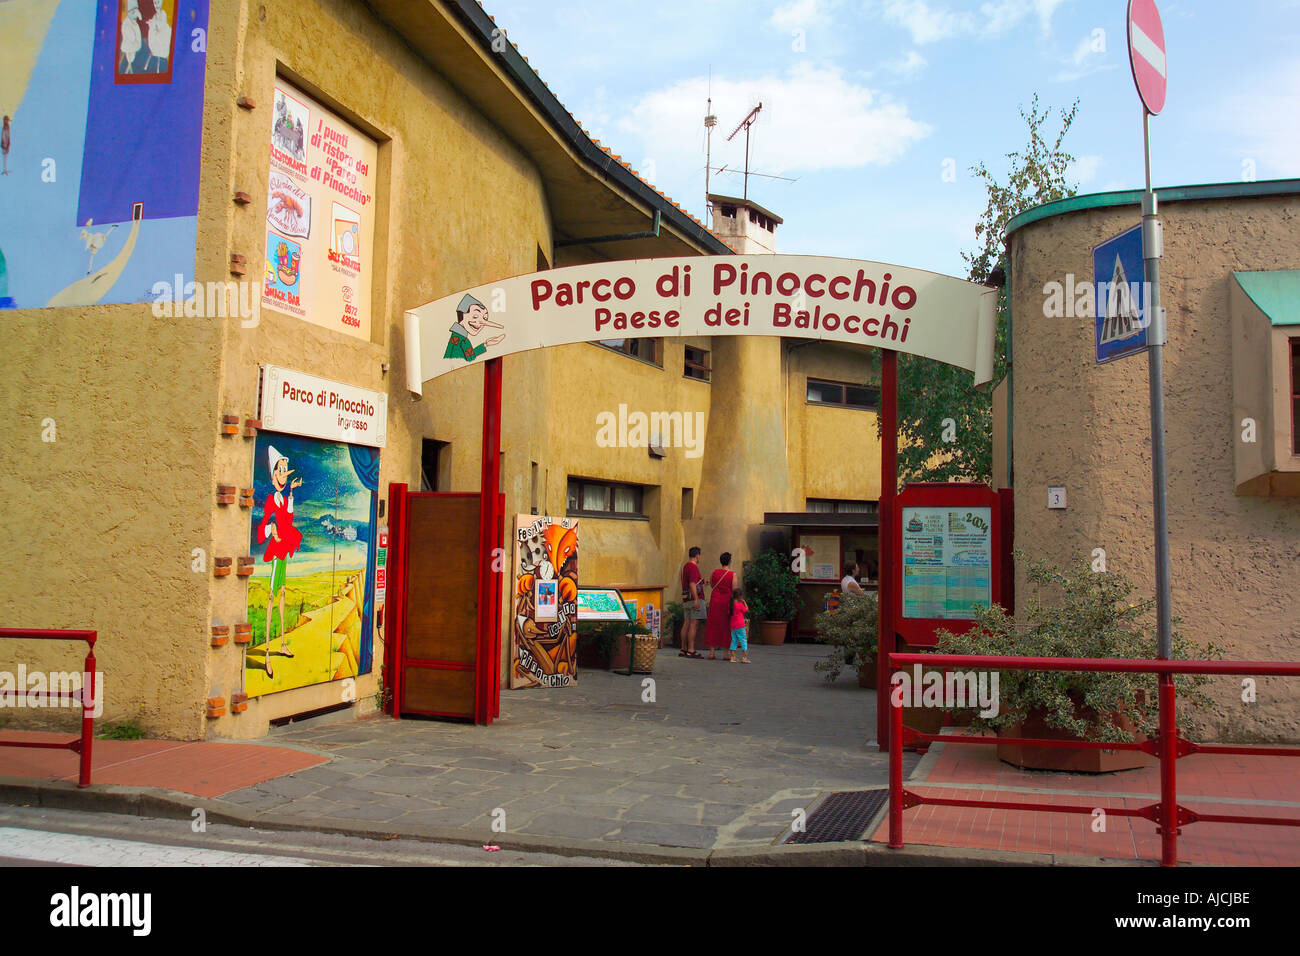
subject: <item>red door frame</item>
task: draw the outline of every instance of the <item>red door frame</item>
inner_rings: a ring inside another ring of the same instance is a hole
[[[502,379],[501,358],[485,362],[480,483],[479,555],[474,723],[489,724],[500,715],[501,581],[507,555],[504,551],[504,496],[500,491],[500,444]],[[393,690],[392,715],[400,720],[405,631],[405,607],[409,552],[409,544],[406,526],[410,493],[405,483],[391,483],[389,504],[395,598],[386,605],[388,642],[384,651]]]

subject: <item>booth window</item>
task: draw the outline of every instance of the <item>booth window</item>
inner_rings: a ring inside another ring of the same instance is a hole
[[[662,340],[658,338],[641,338],[637,339],[619,339],[599,340],[595,344],[607,349],[626,355],[655,366],[662,368]]]
[[[690,346],[685,346],[684,376],[705,382],[711,382],[711,369],[709,365],[709,354],[708,350]]]
[[[614,517],[645,517],[643,506],[643,487],[635,485],[595,481],[585,479],[569,478],[566,508],[568,515]]]
[[[845,500],[808,498],[806,502],[806,511],[810,513],[852,513],[873,514],[877,513],[877,502],[866,500]]]
[[[807,383],[807,403],[812,404],[827,405],[875,411],[879,410],[880,389],[873,387],[808,378]]]

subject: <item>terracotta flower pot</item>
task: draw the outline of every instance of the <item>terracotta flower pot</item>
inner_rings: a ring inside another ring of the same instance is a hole
[[[784,644],[789,624],[784,621],[761,621],[760,626],[760,644],[767,646],[778,646]]]
[[[858,686],[865,689],[877,689],[877,660],[874,654],[867,659],[858,658]]]
[[[1157,766],[1158,759],[1141,751],[1059,748],[998,742],[997,753],[1000,760],[1021,768],[1073,772],[1102,773],[1145,767]],[[1051,740],[1078,740],[1085,739],[1062,729],[1048,726],[1040,711],[1031,711],[1022,723],[1008,727],[998,733],[1000,737]],[[1122,713],[1110,715],[1117,727],[1133,732],[1133,726]],[[1076,716],[1092,716],[1081,706],[1076,704]],[[1135,742],[1140,744],[1148,739],[1145,735],[1136,733]]]

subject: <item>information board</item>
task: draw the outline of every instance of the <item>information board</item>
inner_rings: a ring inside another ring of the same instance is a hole
[[[621,592],[615,588],[579,588],[577,595],[577,617],[579,622],[592,621],[625,621],[629,620]]]
[[[973,620],[979,607],[992,603],[992,513],[988,507],[910,507],[902,509],[902,617],[914,619]]]

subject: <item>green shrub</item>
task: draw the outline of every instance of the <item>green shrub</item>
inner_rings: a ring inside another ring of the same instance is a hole
[[[876,594],[842,594],[838,609],[817,614],[815,624],[819,639],[831,647],[827,657],[814,663],[814,669],[822,673],[828,683],[834,682],[845,667],[853,666],[855,661],[861,664],[874,657],[878,644],[878,606]]]
[[[778,550],[769,549],[750,562],[745,573],[743,592],[750,610],[751,620],[788,622],[796,617],[798,612],[798,587],[797,576],[790,568],[786,556]]]
[[[958,635],[939,630],[938,653],[1013,656],[1148,659],[1158,657],[1158,641],[1150,619],[1155,600],[1131,601],[1135,587],[1121,572],[1094,573],[1086,556],[1066,571],[1017,554],[1031,583],[1053,589],[1060,598],[1049,606],[1032,600],[1016,620],[997,607],[983,610],[971,631]],[[971,728],[993,731],[1022,722],[1032,711],[1040,714],[1047,726],[1100,742],[1132,742],[1136,737],[1113,723],[1113,714],[1121,712],[1137,733],[1153,736],[1158,728],[1157,680],[1154,674],[1005,670],[999,671],[999,713],[992,717],[982,717],[972,710]],[[1194,707],[1209,704],[1202,688],[1211,678],[1191,675],[1174,676],[1180,705]],[[1214,645],[1196,646],[1174,631],[1172,645],[1172,658],[1220,658],[1223,651]]]
[[[583,622],[578,624],[576,630],[577,649],[582,650],[593,649],[600,659],[607,664],[619,647],[626,645],[626,635],[645,635],[650,633],[649,629],[635,621],[606,621],[602,622]]]

